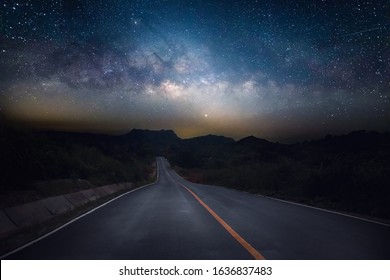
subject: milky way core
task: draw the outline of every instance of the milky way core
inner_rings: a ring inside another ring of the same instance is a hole
[[[388,1],[151,1],[106,1],[100,0],[42,1],[27,0],[23,1],[1,1],[0,11],[0,113],[4,119],[36,127],[73,131],[89,131],[113,133],[125,133],[133,128],[174,129],[182,138],[212,133],[238,138],[251,135],[278,141],[293,141],[360,129],[384,131],[390,129],[390,5]]]

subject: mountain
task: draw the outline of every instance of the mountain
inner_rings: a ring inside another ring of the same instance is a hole
[[[0,169],[2,173],[0,177],[0,190],[27,189],[37,180],[84,179],[96,185],[125,181],[143,181],[150,173],[154,156],[164,155],[177,170],[185,170],[189,174],[194,173],[200,182],[238,188],[249,191],[317,204],[321,204],[343,210],[390,218],[390,133],[358,131],[339,136],[327,136],[321,139],[288,145],[270,142],[264,139],[249,136],[238,141],[222,136],[209,135],[187,139],[181,139],[171,130],[162,130],[158,131],[135,129],[125,134],[117,136],[86,133],[46,132],[30,130],[25,131],[0,126]]]
[[[196,153],[214,153],[219,152],[228,148],[231,148],[234,143],[235,143],[234,139],[222,136],[208,135],[206,136],[202,136],[189,139],[185,139],[181,141],[182,146],[186,148],[191,150]]]
[[[254,136],[250,136],[243,138],[236,142],[237,145],[241,145],[251,147],[263,146],[265,148],[271,147],[277,144],[275,144],[264,139],[258,138],[257,138]]]
[[[161,155],[165,154],[166,150],[172,145],[178,144],[181,140],[175,133],[173,130],[162,130],[156,131],[150,130],[132,129],[129,133],[119,136],[120,141],[124,142],[129,144],[130,148],[135,149],[143,149],[151,151],[155,155]]]
[[[125,138],[128,140],[132,142],[144,142],[150,143],[153,145],[165,145],[173,143],[178,141],[181,140],[175,133],[173,130],[157,130],[159,131],[151,130],[134,129],[129,132],[129,133],[119,136],[121,138]]]

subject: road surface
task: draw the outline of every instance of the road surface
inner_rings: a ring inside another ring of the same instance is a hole
[[[390,227],[337,214],[297,205],[221,187],[209,186],[190,183],[176,174],[165,159],[157,158],[158,176],[157,182],[127,194],[101,207],[37,242],[8,256],[7,259],[262,259],[390,259]]]

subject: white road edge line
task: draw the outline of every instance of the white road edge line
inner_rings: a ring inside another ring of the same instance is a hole
[[[25,248],[30,246],[39,241],[51,235],[67,226],[80,219],[95,211],[104,206],[120,198],[121,197],[133,192],[152,185],[157,183],[159,179],[159,171],[157,167],[157,160],[156,162],[156,168],[157,174],[156,181],[152,183],[145,185],[129,191],[118,196],[106,202],[75,218],[57,228],[42,236],[18,248],[1,256],[0,257],[1,261],[2,260],[13,254],[17,253]]]
[[[278,201],[295,205],[313,209],[321,211],[339,215],[364,221],[377,224],[384,226],[390,227],[390,224],[388,224],[376,221],[363,218],[356,216],[350,215],[343,213],[325,209],[307,205],[299,203],[289,201],[271,197],[258,194],[257,196],[266,198]]]

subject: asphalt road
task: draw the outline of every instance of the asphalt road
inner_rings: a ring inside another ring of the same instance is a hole
[[[383,225],[254,195],[221,187],[209,186],[190,183],[176,174],[164,158],[157,159],[159,177],[157,182],[125,195],[111,202],[37,242],[7,257],[9,259],[252,259],[256,258],[277,259],[390,259],[390,227]]]

